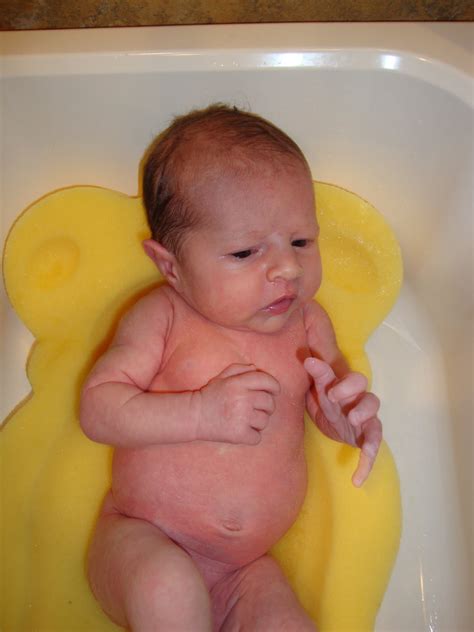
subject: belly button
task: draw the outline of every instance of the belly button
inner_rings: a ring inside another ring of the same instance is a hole
[[[222,524],[225,530],[233,532],[237,532],[242,530],[242,526],[238,521],[234,520],[224,520]]]

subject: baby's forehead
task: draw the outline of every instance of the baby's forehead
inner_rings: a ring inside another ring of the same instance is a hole
[[[256,154],[255,152],[223,149],[221,153],[190,153],[187,158],[184,179],[191,192],[225,192],[225,187],[234,186],[245,188],[251,182],[255,185],[261,184],[262,188],[268,181],[289,179],[299,176],[311,181],[311,174],[307,165],[293,156],[281,155]]]
[[[191,203],[210,202],[217,203],[230,197],[237,198],[263,194],[274,186],[281,186],[284,181],[302,177],[310,183],[311,179],[301,165],[285,166],[267,161],[244,162],[238,161],[208,161],[202,162],[193,169],[192,176],[190,180],[188,194],[192,195]]]
[[[199,218],[199,225],[204,228],[217,229],[221,234],[230,233],[248,235],[253,231],[258,235],[279,228],[282,220],[300,228],[307,227],[315,223],[313,188],[311,177],[302,167],[283,170],[267,166],[246,171],[218,168],[198,179],[191,202]]]

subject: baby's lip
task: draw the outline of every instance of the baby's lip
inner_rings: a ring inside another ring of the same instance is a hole
[[[286,312],[291,306],[296,297],[296,294],[285,294],[265,307],[264,310],[275,314],[280,314]]]

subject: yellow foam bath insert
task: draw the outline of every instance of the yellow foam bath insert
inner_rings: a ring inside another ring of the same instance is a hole
[[[86,550],[102,500],[110,484],[111,449],[89,441],[78,428],[77,413],[80,385],[95,359],[103,351],[121,314],[142,294],[159,281],[155,267],[142,252],[141,241],[149,235],[140,199],[94,187],[74,187],[53,192],[29,207],[14,225],[7,240],[4,255],[5,286],[14,309],[36,338],[26,369],[33,393],[9,416],[0,436],[3,463],[2,502],[4,511],[2,535],[3,602],[0,628],[6,632],[35,630],[57,632],[118,630],[101,611],[90,592],[85,575]],[[324,438],[307,419],[308,495],[299,519],[274,550],[300,598],[321,630],[351,631],[372,629],[398,548],[401,521],[398,478],[390,452],[384,443],[368,483],[356,490],[350,480],[357,461],[357,451]],[[353,367],[369,372],[363,344],[393,305],[401,284],[401,259],[396,239],[378,212],[358,197],[335,186],[318,183],[316,189],[325,279],[318,298],[331,315],[342,347]]]

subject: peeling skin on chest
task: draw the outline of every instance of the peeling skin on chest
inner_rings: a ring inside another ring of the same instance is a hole
[[[218,446],[216,452],[218,456],[223,456],[229,452],[231,448],[231,446],[227,444],[222,444]]]

